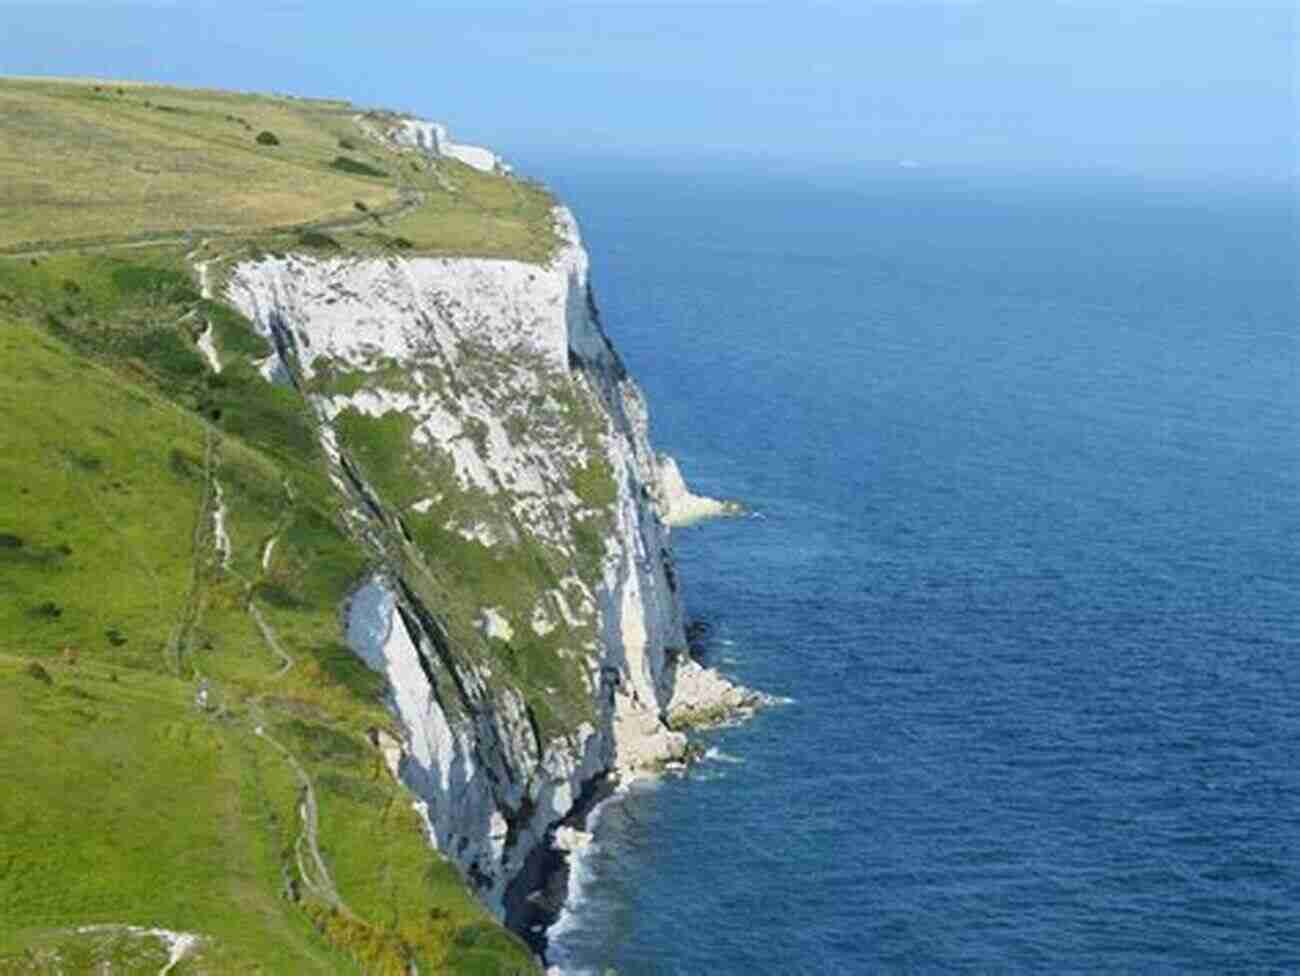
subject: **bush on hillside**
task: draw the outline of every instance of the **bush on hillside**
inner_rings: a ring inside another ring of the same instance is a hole
[[[256,141],[259,145],[270,146],[276,146],[280,144],[280,141],[274,133],[268,130],[262,130],[256,137]]]
[[[340,243],[330,235],[314,230],[304,229],[297,232],[297,241],[300,246],[323,250],[340,250]]]
[[[351,174],[383,178],[389,176],[386,172],[368,164],[345,156],[336,156],[334,160],[329,164],[331,168]]]

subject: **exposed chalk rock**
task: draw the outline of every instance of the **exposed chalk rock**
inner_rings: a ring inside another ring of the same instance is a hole
[[[714,669],[705,667],[688,655],[683,655],[676,665],[674,689],[668,709],[669,724],[676,728],[690,728],[710,726],[748,716],[760,707],[776,704],[778,700],[768,695],[735,684]]]
[[[194,933],[175,931],[158,927],[149,928],[132,925],[98,924],[76,927],[75,932],[79,935],[97,935],[128,939],[156,939],[167,954],[157,976],[168,976],[178,964],[190,957],[206,941],[205,937]],[[106,973],[111,970],[111,963],[105,961],[102,971]]]
[[[224,568],[228,568],[232,552],[232,547],[226,524],[227,513],[221,484],[213,478],[212,485],[214,495],[212,515],[214,542],[214,546],[220,565]]]
[[[582,850],[591,844],[593,837],[591,833],[566,825],[556,829],[553,841],[555,847],[560,850],[571,852]]]
[[[226,297],[271,340],[277,352],[262,374],[296,384],[316,412],[323,449],[355,534],[371,541],[378,568],[355,592],[346,611],[348,644],[387,681],[389,705],[403,733],[400,748],[380,747],[418,801],[431,843],[455,862],[491,909],[505,917],[519,903],[542,848],[602,780],[635,777],[686,757],[688,740],[664,718],[738,700],[744,708],[758,700],[711,671],[704,678],[679,650],[687,642],[666,520],[709,502],[687,492],[675,464],[652,451],[645,401],[604,334],[588,286],[588,261],[569,211],[557,209],[554,220],[563,244],[546,266],[490,259],[268,256],[233,267]],[[426,563],[454,579],[462,557],[487,574],[509,553],[520,553],[510,588],[477,602],[464,632],[452,638],[434,588],[420,589],[418,574]],[[400,441],[415,482],[371,480],[350,431],[377,423]],[[444,151],[438,127],[414,122],[400,130],[414,149]]]
[[[514,638],[514,632],[509,622],[499,609],[491,607],[481,609],[478,620],[479,628],[487,637],[502,640],[508,642]]]
[[[384,121],[373,117],[356,116],[357,123],[373,137],[397,147],[417,150],[429,156],[452,158],[483,172],[510,171],[496,154],[487,148],[454,142],[450,138],[446,127],[442,124],[414,118],[400,118]]]
[[[405,755],[405,750],[401,742],[384,729],[374,729],[372,736],[372,742],[379,750],[391,775],[400,781],[400,774],[401,762]]]
[[[666,524],[677,527],[688,525],[707,519],[723,516],[741,514],[744,508],[738,502],[695,495],[688,488],[675,459],[665,454],[659,454],[657,458],[657,480],[654,487],[656,500]]]

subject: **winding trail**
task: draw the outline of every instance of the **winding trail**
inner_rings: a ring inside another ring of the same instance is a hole
[[[206,239],[227,239],[254,238],[264,235],[290,234],[305,231],[329,232],[370,225],[377,218],[381,220],[400,217],[425,203],[425,194],[420,191],[403,190],[397,201],[388,207],[374,208],[360,216],[350,215],[296,224],[235,230],[203,229],[199,231],[179,231],[116,237],[69,239],[61,241],[14,245],[0,248],[0,259],[40,257],[73,251],[99,251],[136,249],[178,244],[191,244],[198,232]]]
[[[232,546],[226,526],[227,513],[224,500],[224,494],[220,482],[214,476],[212,480],[214,502],[212,511],[214,542],[214,547],[218,555],[221,568],[227,571],[230,567],[230,561],[232,554]]]
[[[195,342],[215,374],[220,374],[223,368],[213,338],[213,329],[211,319],[205,319],[204,330]],[[212,260],[219,260],[219,258],[193,262],[198,273],[201,297],[206,300],[211,300],[212,294],[209,266]],[[186,255],[187,262],[196,253],[197,249]],[[198,245],[200,249],[207,243],[206,239]]]
[[[246,593],[246,609],[254,621],[266,645],[281,662],[279,670],[271,676],[272,680],[280,678],[292,668],[295,662],[291,655],[286,651],[254,600],[253,586],[245,579]],[[260,567],[263,574],[269,570],[272,556],[280,535],[292,520],[292,508],[294,497],[291,483],[286,479],[283,484],[286,500],[286,506],[283,513],[273,528],[272,532],[263,545],[260,560]]]
[[[219,498],[220,488],[215,479],[215,459],[217,436],[211,426],[204,424],[205,444],[203,490],[192,536],[191,580],[181,618],[165,651],[165,657],[174,659],[174,674],[180,676],[184,662],[182,656],[187,637],[199,617],[200,596],[203,580],[201,565],[205,522],[211,519],[214,535],[214,545],[219,557],[229,558],[229,539],[225,540],[225,552],[223,553],[221,540],[217,535],[218,529],[224,536],[224,507],[219,511],[213,504],[214,497]],[[195,656],[189,655],[191,669],[196,680],[203,680],[205,676],[199,670]]]
[[[268,648],[281,660],[281,667],[272,675],[270,680],[280,678],[292,668],[295,662],[293,658],[286,652],[276,636],[273,629],[267,622],[263,616],[260,609],[250,596],[247,609]]]
[[[204,500],[205,510],[209,499],[216,499],[212,514],[215,548],[221,570],[240,580],[244,587],[244,605],[267,647],[280,662],[280,668],[271,676],[271,680],[280,678],[294,666],[295,660],[285,649],[255,601],[254,582],[246,577],[232,566],[233,547],[226,526],[226,512],[222,487],[216,476],[212,455],[215,451],[215,445],[211,445],[205,464],[208,485]],[[271,554],[286,521],[283,515],[264,545],[260,561],[263,572],[269,566]],[[284,486],[289,503],[293,501],[292,491],[287,481]]]
[[[357,917],[340,896],[331,873],[322,856],[319,845],[319,804],[311,776],[290,749],[266,731],[267,722],[262,713],[261,699],[252,704],[254,734],[269,743],[291,767],[300,784],[301,796],[299,811],[302,827],[294,844],[295,861],[299,875],[305,887],[317,897],[353,919]],[[241,581],[245,587],[245,608],[254,622],[265,644],[282,664],[269,680],[279,679],[294,666],[294,660],[283,647],[274,630],[255,602],[253,584],[230,565],[232,551],[230,541],[223,528],[213,543],[220,560],[220,568]],[[216,448],[214,443],[209,450],[206,469],[210,486],[204,500],[213,495],[219,500],[222,495],[212,459]],[[288,514],[282,518],[265,544],[260,561],[263,569],[269,564],[270,555]],[[284,486],[289,504],[294,500],[291,487],[287,481]],[[202,677],[195,666],[196,677]]]
[[[338,910],[351,917],[356,917],[339,895],[331,874],[321,855],[318,842],[319,811],[315,789],[309,775],[291,751],[268,733],[261,722],[254,727],[254,733],[277,749],[293,769],[299,780],[302,790],[302,800],[299,809],[304,826],[295,843],[295,853],[299,873],[308,889]],[[311,861],[315,867],[315,877],[305,867],[303,855],[304,842]]]

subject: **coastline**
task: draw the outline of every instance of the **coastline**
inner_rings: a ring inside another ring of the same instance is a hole
[[[569,834],[590,838],[588,824],[595,825],[591,819],[604,804],[627,789],[611,775],[607,775],[590,784],[568,815],[548,831],[545,840],[533,849],[520,872],[507,887],[504,901],[506,926],[520,936],[545,965],[552,928],[563,915],[572,893],[570,860],[582,847],[567,846],[556,840]]]
[[[544,933],[546,953],[542,956],[547,976],[585,976],[586,970],[570,967],[568,960],[549,957],[557,939],[579,925],[586,898],[586,890],[593,879],[589,865],[600,846],[595,837],[601,818],[613,805],[627,800],[635,789],[653,789],[660,780],[660,776],[646,776],[618,786],[589,811],[584,829],[585,841],[567,851],[562,870],[566,886],[566,896]]]
[[[638,789],[652,788],[666,776],[684,776],[700,761],[716,758],[716,752],[691,739],[691,735],[746,721],[761,709],[790,701],[743,686],[703,662],[698,636],[708,628],[696,623],[685,626],[687,648],[668,653],[668,702],[660,718],[676,747],[639,755],[589,784],[566,817],[550,828],[506,893],[506,924],[528,943],[546,968],[547,976],[575,976],[580,971],[567,969],[549,956],[555,938],[576,924],[590,877],[585,866],[598,847],[594,835],[603,812]],[[663,523],[672,530],[717,518],[741,515],[747,511],[741,502],[697,495],[690,491],[674,457],[660,451],[655,458],[654,500]]]
[[[717,750],[705,748],[688,734],[709,731],[748,720],[761,708],[788,703],[786,699],[743,687],[702,663],[691,648],[674,661],[675,690],[665,716],[667,726],[685,742],[679,753],[650,763],[611,771],[576,800],[572,812],[550,829],[506,894],[506,924],[528,943],[545,965],[548,976],[570,976],[549,954],[555,936],[567,930],[579,914],[588,877],[583,868],[598,846],[594,836],[602,813],[612,804],[628,797],[635,790],[655,787],[665,776],[685,776],[698,762],[718,758]]]

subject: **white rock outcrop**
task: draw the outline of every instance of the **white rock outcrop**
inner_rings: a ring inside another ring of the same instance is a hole
[[[763,693],[737,685],[715,670],[704,666],[689,656],[685,656],[676,665],[674,691],[667,710],[668,722],[677,727],[704,727],[747,716],[761,707],[776,704],[778,700]]]
[[[665,523],[676,528],[716,517],[740,514],[744,509],[739,503],[729,500],[721,500],[693,494],[688,488],[675,459],[661,453],[658,458],[658,475],[656,483],[656,498]]]
[[[387,123],[363,116],[357,116],[355,122],[373,137],[399,148],[412,149],[433,157],[443,157],[455,159],[477,170],[485,172],[509,171],[509,167],[492,151],[483,147],[453,142],[445,125],[429,121],[405,117],[393,119]]]
[[[194,952],[206,941],[205,937],[194,933],[180,932],[162,928],[149,928],[132,925],[97,924],[80,926],[74,930],[77,935],[103,936],[120,941],[153,939],[158,941],[167,956],[158,972],[158,976],[168,976],[178,964],[193,956]],[[112,971],[112,963],[104,959],[95,972],[108,973]],[[147,963],[149,957],[134,953],[136,964]]]

